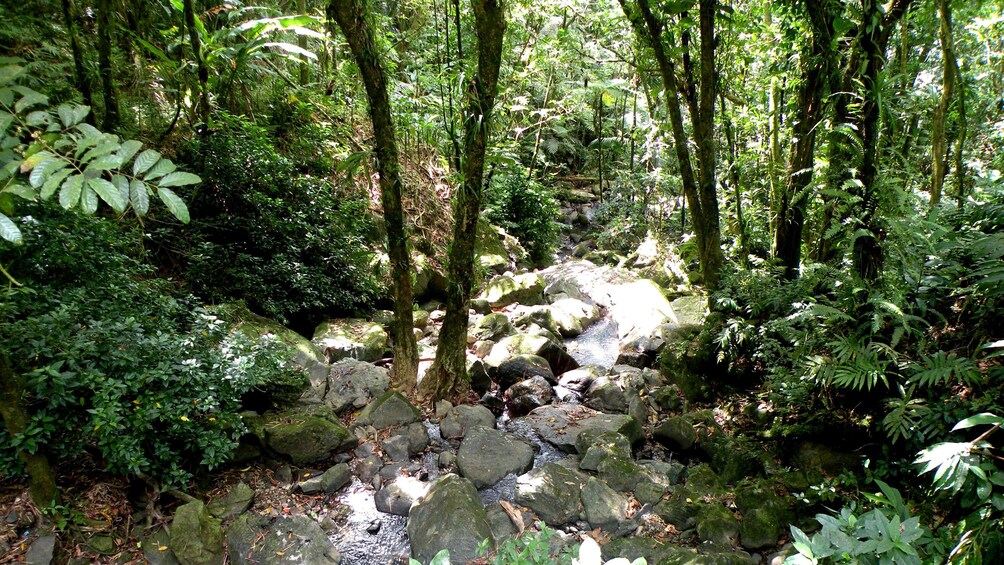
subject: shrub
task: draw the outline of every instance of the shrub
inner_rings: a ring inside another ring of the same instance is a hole
[[[549,262],[558,243],[558,226],[555,220],[558,213],[558,205],[552,193],[538,182],[527,178],[525,171],[517,170],[493,177],[485,196],[485,217],[494,224],[502,227],[517,238],[528,253],[531,261],[539,265]]]
[[[294,174],[292,162],[278,154],[264,130],[238,118],[222,116],[217,128],[205,138],[194,142],[190,153],[199,156],[203,187],[189,201],[193,214],[192,235],[187,244],[187,279],[198,294],[216,303],[242,298],[251,309],[302,330],[311,328],[320,317],[367,309],[379,293],[378,280],[370,266],[371,253],[366,246],[366,235],[372,230],[364,199],[355,195],[339,194],[335,186],[324,179]]]
[[[131,243],[112,224],[49,207],[31,206],[23,223],[24,245],[0,250],[0,262],[12,268],[24,287],[8,290],[0,305],[0,315],[9,322],[0,326],[0,339],[13,372],[24,379],[27,393],[24,401],[31,416],[26,433],[14,438],[0,431],[0,472],[9,477],[18,472],[14,449],[36,450],[44,446],[48,453],[67,459],[89,450],[113,473],[146,476],[172,484],[184,483],[198,469],[211,469],[225,462],[244,430],[239,415],[241,396],[270,380],[291,381],[294,370],[270,340],[253,340],[239,332],[230,332],[220,320],[199,309],[191,297],[177,296],[166,281],[149,277],[149,270],[123,253]]]

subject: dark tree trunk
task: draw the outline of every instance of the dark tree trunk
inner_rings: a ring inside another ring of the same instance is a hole
[[[202,55],[200,38],[196,23],[196,18],[194,12],[193,0],[183,0],[183,15],[186,27],[188,28],[190,44],[193,52],[193,58],[196,63],[200,92],[199,115],[203,125],[203,132],[208,132],[210,113],[208,78],[208,70]]]
[[[940,203],[947,171],[946,152],[946,124],[954,93],[958,71],[958,67],[955,55],[952,29],[951,2],[947,0],[938,0],[938,10],[940,14],[939,37],[943,59],[943,88],[940,100],[935,112],[932,127],[932,150],[933,162],[930,195],[930,208],[936,208]]]
[[[700,181],[700,189],[699,196],[704,217],[701,226],[695,226],[703,232],[703,237],[698,238],[704,283],[709,289],[717,288],[724,258],[721,246],[720,224],[716,180],[716,155],[714,135],[714,111],[717,77],[715,55],[715,19],[717,12],[717,0],[700,0],[699,23],[701,34],[700,46],[701,72],[699,101],[700,115],[693,120],[698,149]]]
[[[309,83],[310,74],[308,64],[306,60],[302,60],[299,66],[299,85],[302,87]],[[297,35],[297,46],[306,51],[308,45],[307,42],[307,37],[304,35]],[[297,9],[300,14],[307,14],[307,4],[306,0],[297,0]]]
[[[468,305],[473,281],[476,232],[482,202],[484,166],[500,69],[505,28],[504,9],[501,0],[471,0],[476,28],[478,61],[476,74],[468,86],[468,105],[465,117],[465,141],[461,184],[457,190],[453,206],[455,221],[448,259],[448,278],[445,319],[440,332],[435,361],[421,384],[422,395],[434,399],[440,399],[464,393],[469,385],[466,364]]]
[[[76,23],[76,17],[70,0],[62,0],[62,14],[69,38],[72,56],[74,63],[76,85],[81,94],[84,105],[91,106],[93,105],[90,82],[88,79],[84,63],[83,54],[78,41],[77,35],[78,29]]]
[[[24,402],[24,389],[20,377],[14,374],[9,362],[6,352],[0,351],[0,415],[5,423],[9,437],[13,439],[26,431],[29,418]],[[29,479],[29,491],[33,501],[39,508],[44,509],[58,501],[58,493],[55,482],[55,476],[44,451],[40,448],[33,453],[18,449],[18,457],[25,466]]]
[[[413,326],[413,291],[411,277],[411,267],[402,201],[402,182],[395,134],[385,74],[366,15],[364,0],[333,0],[328,7],[329,16],[337,22],[347,40],[361,74],[367,94],[375,141],[375,166],[379,175],[381,201],[387,226],[388,247],[391,265],[395,302],[395,318],[393,330],[395,352],[392,370],[392,388],[410,394],[416,383],[418,358]]]
[[[786,185],[779,195],[777,224],[774,241],[774,253],[784,267],[787,278],[796,278],[801,260],[801,246],[807,205],[809,200],[808,189],[813,175],[815,140],[817,126],[822,117],[825,98],[825,91],[833,59],[832,49],[834,13],[828,1],[806,3],[812,34],[811,44],[804,57],[801,83],[798,90],[798,114],[793,127],[793,142],[789,161]]]
[[[114,132],[119,126],[120,118],[111,60],[112,47],[109,17],[111,11],[110,0],[99,0],[96,11],[98,43],[98,56],[99,72],[101,80],[104,109],[102,128],[108,132]]]

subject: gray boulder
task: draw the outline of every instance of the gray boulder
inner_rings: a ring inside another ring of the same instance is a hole
[[[321,492],[328,494],[336,492],[350,483],[352,479],[350,470],[348,465],[344,463],[340,463],[330,468],[322,474],[303,481],[299,484],[300,490],[306,494],[311,494]]]
[[[574,337],[580,335],[583,331],[600,318],[600,311],[598,307],[575,298],[561,298],[553,303],[550,307],[552,317],[562,337]]]
[[[312,342],[321,349],[329,362],[333,362],[346,358],[351,358],[363,361],[375,361],[381,359],[387,347],[388,337],[386,333],[379,323],[363,319],[336,319],[321,323],[315,330]]]
[[[677,416],[669,419],[657,427],[653,433],[653,438],[660,443],[673,450],[682,451],[690,449],[696,441],[697,435],[692,423],[685,418]]]
[[[599,528],[613,532],[623,531],[630,522],[626,515],[627,511],[627,498],[616,492],[603,482],[594,477],[590,477],[581,491],[581,499],[585,518],[592,528]]]
[[[504,397],[511,417],[516,417],[524,415],[536,408],[549,404],[554,396],[554,391],[549,382],[543,376],[535,376],[529,379],[516,383],[507,389]]]
[[[489,409],[479,405],[460,405],[450,409],[446,416],[440,424],[440,434],[443,439],[462,438],[467,432],[475,426],[494,428],[496,421],[494,416]]]
[[[626,413],[628,406],[628,400],[621,385],[616,379],[606,376],[602,376],[593,381],[586,393],[586,405],[601,412],[616,413]]]
[[[248,510],[252,505],[254,498],[254,491],[245,483],[241,481],[230,490],[227,495],[219,500],[207,505],[207,509],[211,515],[222,520],[226,520],[239,515]]]
[[[558,526],[579,520],[581,513],[580,493],[587,481],[587,477],[581,473],[558,464],[549,462],[517,478],[515,502],[531,509],[550,526]]]
[[[483,505],[474,486],[469,480],[450,474],[441,478],[430,488],[429,492],[414,503],[409,514],[407,529],[413,557],[426,564],[442,549],[448,550],[452,561],[463,564],[478,558],[478,548],[485,539],[489,540],[489,549],[494,549],[495,545],[492,529]]]
[[[529,425],[541,438],[562,450],[569,453],[575,451],[576,440],[579,434],[586,430],[594,430],[598,433],[612,431],[622,433],[634,446],[644,440],[643,430],[639,422],[633,417],[622,414],[605,414],[577,404],[555,404],[535,409],[520,419]]]
[[[595,366],[588,365],[564,373],[558,380],[558,384],[580,394],[585,393],[596,379],[601,376],[600,369]]]
[[[520,355],[534,355],[544,358],[555,375],[559,375],[567,371],[578,368],[578,364],[565,349],[563,345],[545,336],[537,335],[520,334],[504,338],[492,347],[491,353],[484,359],[490,366],[498,366],[508,359]]]
[[[54,535],[44,535],[36,539],[31,545],[25,555],[25,559],[24,563],[27,565],[49,565],[54,558],[56,539]]]
[[[505,315],[500,313],[490,313],[481,318],[470,332],[471,337],[476,341],[489,340],[494,341],[498,341],[503,338],[515,334],[516,330]]]
[[[202,501],[193,501],[177,507],[170,528],[170,547],[181,564],[188,565],[215,565],[224,563],[224,539],[221,521],[209,515]]]
[[[337,565],[340,561],[340,556],[318,523],[304,515],[284,516],[273,519],[263,516],[243,513],[227,530],[226,538],[231,562],[240,565]]]
[[[402,516],[408,516],[413,503],[428,492],[429,484],[421,481],[414,477],[406,476],[398,476],[382,486],[374,495],[374,499],[377,510],[387,513]]]
[[[287,456],[295,465],[302,465],[328,457],[333,453],[350,449],[356,445],[356,439],[342,423],[331,408],[323,405],[317,405],[269,413],[260,418],[245,418],[245,422],[264,446],[279,454]]]
[[[547,361],[541,357],[534,355],[518,355],[502,362],[495,371],[495,379],[502,391],[506,390],[516,383],[537,376],[543,377],[549,382],[556,382],[555,377]]]
[[[494,485],[510,473],[522,474],[532,467],[534,451],[532,447],[513,434],[502,432],[495,429],[480,426],[470,429],[461,444],[457,454],[457,463],[461,475],[470,480],[476,488],[480,488]]]
[[[319,400],[332,407],[336,413],[340,414],[349,409],[361,409],[374,398],[384,393],[388,388],[390,381],[387,369],[354,359],[343,359],[331,365],[330,371],[326,380],[314,389]]]
[[[365,407],[356,420],[357,425],[371,425],[377,429],[381,429],[409,424],[420,420],[420,411],[409,402],[406,398],[396,391],[388,391],[374,399],[370,404]]]
[[[514,276],[503,276],[497,277],[490,282],[480,297],[488,301],[493,308],[503,307],[516,303],[524,305],[534,305],[543,303],[544,281],[537,273],[528,273]]]

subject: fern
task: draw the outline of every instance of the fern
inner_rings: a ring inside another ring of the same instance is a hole
[[[923,387],[928,387],[951,384],[955,382],[966,385],[971,385],[977,382],[981,376],[977,366],[972,360],[965,357],[958,357],[955,353],[947,354],[943,351],[938,351],[931,356],[921,355],[921,363],[914,363],[910,365],[912,373],[908,379],[910,383]]]
[[[932,412],[923,399],[912,398],[914,388],[906,389],[899,385],[900,397],[887,399],[885,405],[888,411],[882,422],[883,429],[894,445],[900,440],[906,440],[916,435],[921,442],[927,439],[927,431],[921,422]]]

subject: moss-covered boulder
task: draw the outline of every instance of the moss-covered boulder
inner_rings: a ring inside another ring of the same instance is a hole
[[[580,493],[588,478],[583,474],[558,464],[548,462],[517,478],[515,502],[531,509],[549,525],[558,526],[578,520],[581,514]]]
[[[498,341],[503,338],[515,334],[516,330],[507,317],[501,313],[492,313],[485,316],[478,321],[469,333],[475,341],[489,340],[494,341]]]
[[[248,513],[239,517],[229,528],[226,535],[231,563],[245,565],[334,565],[340,562],[340,555],[328,539],[327,535],[317,522],[304,515],[284,516],[273,519]]]
[[[387,348],[388,336],[382,326],[378,323],[363,319],[334,319],[319,324],[315,330],[312,343],[320,348],[329,362],[333,362],[346,358],[351,358],[363,361],[375,361],[382,358]]]
[[[259,439],[262,445],[274,452],[288,457],[295,465],[301,465],[325,458],[334,453],[352,448],[356,445],[356,439],[342,423],[330,407],[321,405],[297,408],[279,412],[271,412],[259,419],[251,419],[245,418],[245,422]]]
[[[202,501],[192,501],[177,508],[170,529],[170,547],[181,565],[221,565],[224,561],[224,538],[221,522],[210,515]]]
[[[451,562],[466,563],[478,558],[478,546],[487,539],[491,550],[495,546],[492,528],[483,504],[473,484],[467,480],[452,473],[439,479],[430,489],[427,494],[415,502],[409,513],[407,530],[412,550],[412,556],[423,563],[428,563],[443,548],[449,551]]]
[[[692,423],[683,417],[675,417],[667,420],[658,426],[653,433],[653,438],[670,449],[677,451],[684,451],[690,449],[696,441],[697,435]]]
[[[507,306],[512,304],[535,305],[544,303],[544,292],[545,280],[535,273],[526,273],[521,275],[497,277],[490,282],[483,292],[480,297],[486,300],[495,308]]]
[[[400,426],[419,421],[421,416],[419,409],[414,406],[402,395],[395,391],[388,391],[376,398],[360,412],[356,422],[363,425],[371,425],[379,430],[393,426]]]
[[[721,546],[731,546],[736,544],[739,538],[740,528],[739,522],[730,510],[719,504],[707,504],[702,507],[696,517],[696,530],[700,541],[709,542]]]

